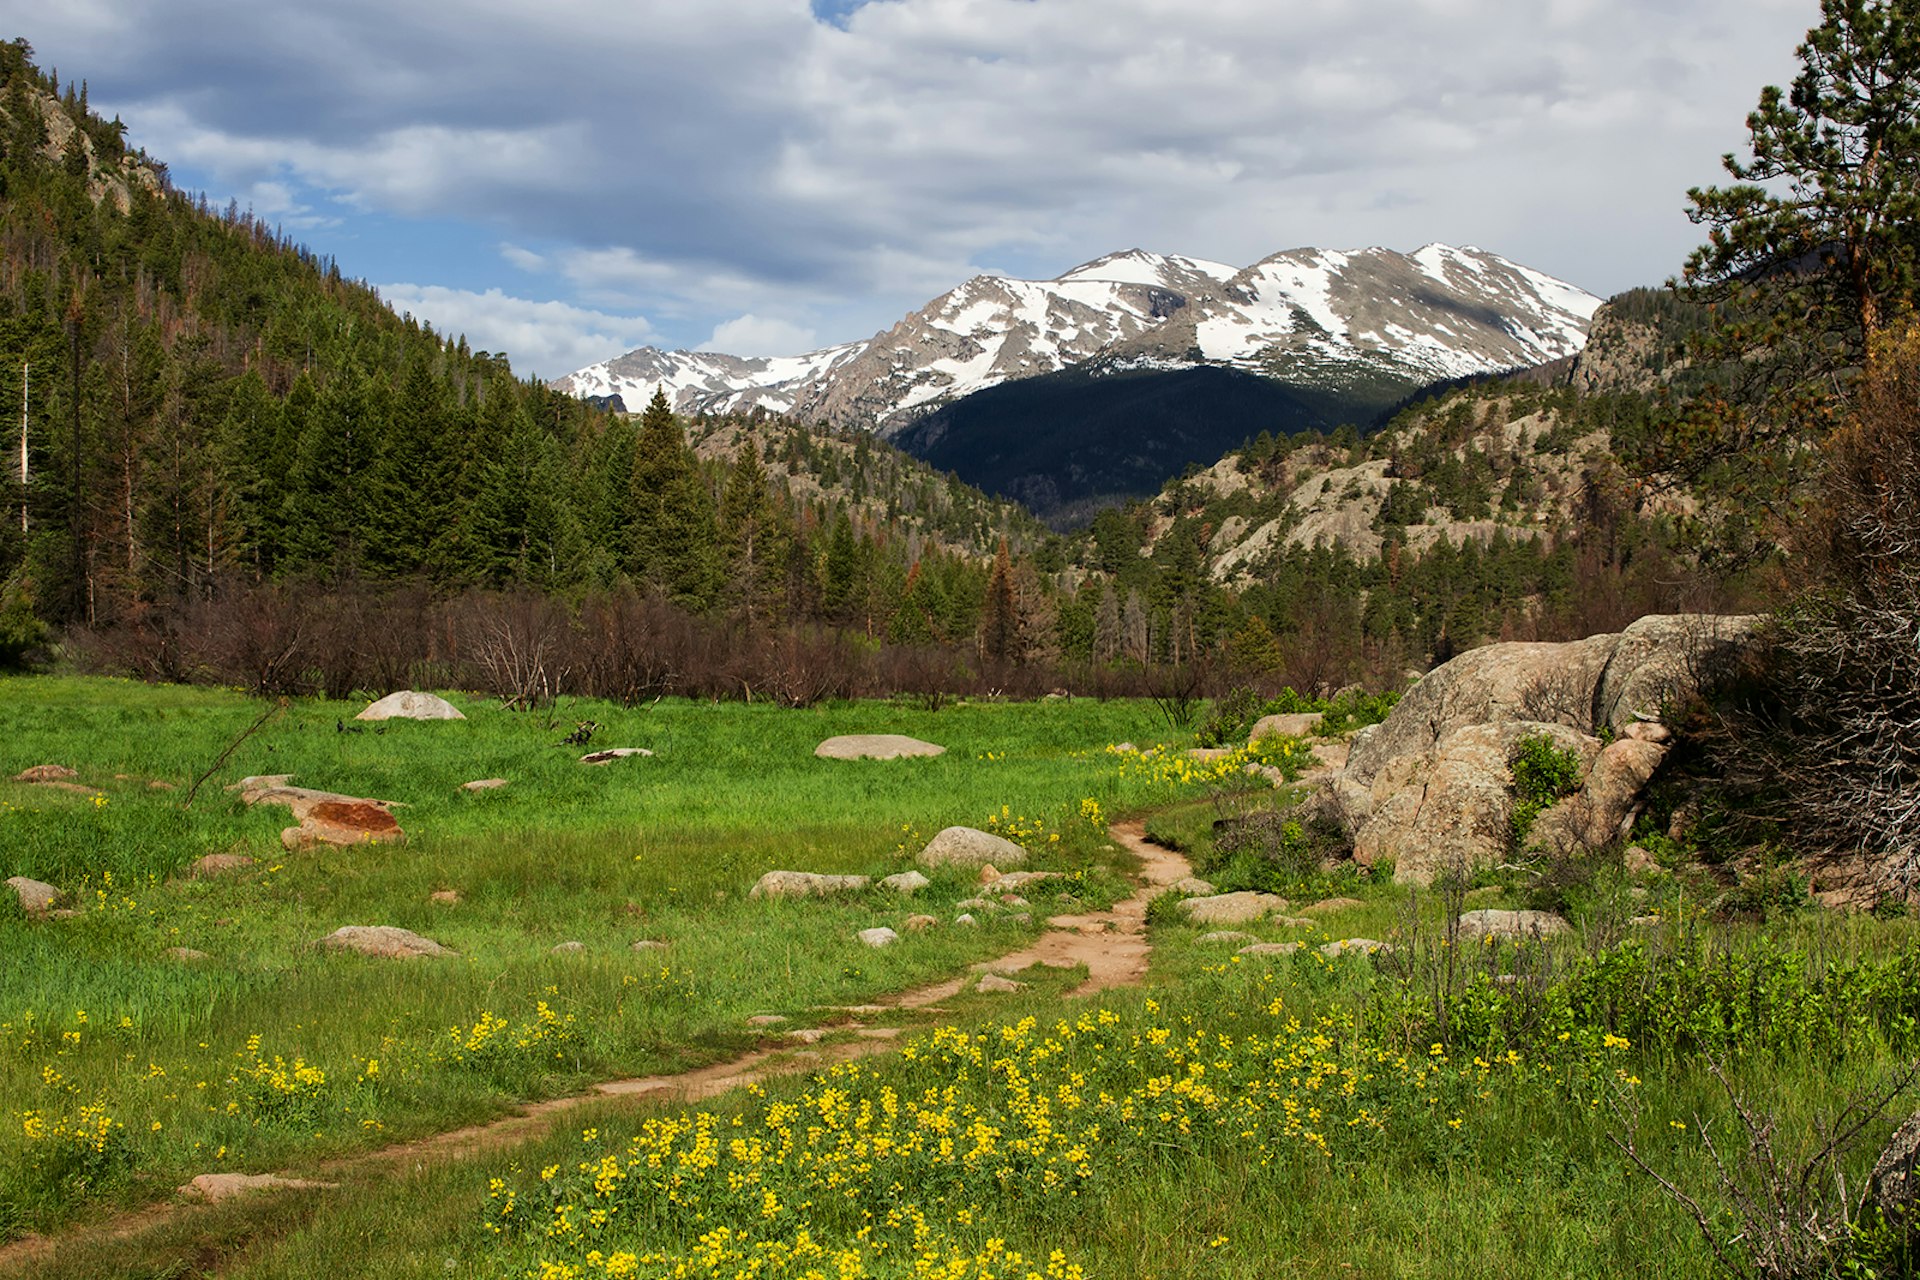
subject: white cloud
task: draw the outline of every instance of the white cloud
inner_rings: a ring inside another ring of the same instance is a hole
[[[408,283],[379,284],[380,295],[398,312],[413,314],[447,337],[464,334],[473,349],[509,353],[517,374],[552,379],[650,341],[653,327],[644,318],[609,314],[554,301],[540,301],[510,296],[495,288],[479,292]]]
[[[717,325],[708,341],[695,349],[745,356],[787,356],[811,351],[819,346],[814,329],[776,318],[747,313]]]
[[[838,27],[812,20],[806,0],[565,0],[535,9],[501,0],[453,0],[428,8],[349,0],[328,3],[100,0],[59,7],[0,0],[34,36],[42,60],[89,77],[94,102],[123,115],[135,140],[244,194],[261,182],[369,213],[471,221],[502,247],[493,269],[551,270],[581,316],[643,310],[677,343],[772,334],[767,317],[834,342],[867,334],[981,267],[1044,275],[1128,245],[1244,263],[1291,246],[1473,242],[1602,292],[1666,277],[1700,235],[1682,216],[1686,187],[1719,179],[1718,155],[1739,145],[1761,85],[1791,77],[1794,46],[1817,14],[1807,0],[1548,0],[1208,0],[894,0],[857,6]]]

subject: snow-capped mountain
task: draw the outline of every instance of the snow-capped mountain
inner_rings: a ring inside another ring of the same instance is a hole
[[[1571,354],[1581,347],[1598,297],[1485,251],[1434,244],[1408,255],[1376,247],[1348,252],[1296,248],[1243,268],[1133,250],[1106,256],[1043,282],[980,275],[868,340],[787,358],[759,359],[645,348],[558,379],[555,387],[580,396],[619,394],[636,410],[660,387],[681,412],[738,412],[758,406],[812,420],[870,423],[885,435],[895,434],[932,409],[996,385],[1080,366],[1115,371],[1221,366],[1328,391],[1350,383],[1422,385],[1437,380],[1532,365]]]

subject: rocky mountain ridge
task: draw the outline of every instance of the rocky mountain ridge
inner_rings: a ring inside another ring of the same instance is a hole
[[[630,407],[643,403],[660,387],[681,413],[737,413],[758,409],[897,434],[923,414],[982,390],[1073,368],[1105,374],[1218,366],[1305,388],[1341,392],[1359,389],[1385,401],[1438,380],[1529,366],[1571,355],[1581,347],[1599,299],[1559,280],[1481,250],[1431,244],[1409,255],[1378,247],[1344,252],[1305,248],[1274,254],[1245,268],[1136,250],[1107,255],[1044,282],[978,275],[873,338],[788,358],[755,358],[643,348],[555,380],[555,388],[582,396],[621,395]]]

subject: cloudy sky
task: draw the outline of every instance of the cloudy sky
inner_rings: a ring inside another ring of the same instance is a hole
[[[131,139],[170,165],[176,184],[242,203],[377,286],[389,301],[547,378],[642,344],[779,355],[868,336],[974,273],[1048,278],[1101,254],[1134,246],[1243,265],[1292,246],[1475,244],[1602,294],[1670,277],[1699,236],[1684,216],[1686,188],[1719,178],[1718,156],[1745,144],[1744,119],[1763,85],[1791,79],[1794,46],[1819,16],[1816,0],[716,0],[442,0],[430,5],[378,0],[0,0],[0,13],[64,79],[85,77],[95,109],[124,119]]]

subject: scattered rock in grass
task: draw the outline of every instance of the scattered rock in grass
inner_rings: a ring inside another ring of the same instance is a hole
[[[910,870],[885,877],[878,882],[881,887],[903,895],[913,895],[930,884],[929,880],[917,871]]]
[[[1009,914],[1005,918],[1008,922],[1018,924],[1028,924],[1032,922],[1032,917],[1031,913],[1022,911]]]
[[[1237,931],[1222,930],[1210,932],[1199,937],[1198,942],[1202,944],[1213,945],[1232,943],[1251,943],[1257,941],[1255,935]]]
[[[1027,871],[1002,873],[986,884],[987,892],[999,894],[1010,894],[1032,884],[1063,878],[1063,873],[1051,871]]]
[[[1481,909],[1463,914],[1458,923],[1461,938],[1527,938],[1535,935],[1548,936],[1570,932],[1572,926],[1562,917],[1549,911]]]
[[[882,926],[862,930],[857,934],[858,940],[867,947],[880,948],[891,945],[899,940],[899,935],[889,927]]]
[[[953,866],[967,868],[980,868],[991,864],[997,868],[1022,866],[1027,860],[1027,852],[1022,846],[996,835],[969,827],[955,826],[944,829],[931,838],[915,860],[923,867]]]
[[[809,1045],[818,1043],[826,1034],[826,1030],[822,1028],[803,1028],[788,1033],[788,1037],[796,1042]]]
[[[1256,722],[1249,735],[1249,744],[1271,735],[1282,735],[1299,738],[1317,733],[1323,720],[1323,714],[1318,712],[1282,713],[1265,716]]]
[[[785,1016],[773,1014],[760,1014],[751,1016],[746,1019],[747,1025],[753,1027],[765,1027],[781,1025],[789,1021]]]
[[[213,1203],[251,1192],[275,1190],[333,1190],[338,1184],[302,1179],[289,1178],[273,1174],[214,1173],[199,1175],[177,1189],[181,1194]]]
[[[1255,943],[1238,948],[1237,954],[1247,956],[1289,955],[1304,949],[1305,944],[1298,941],[1279,943],[1275,942]]]
[[[1275,788],[1285,785],[1287,781],[1285,773],[1277,767],[1255,763],[1249,763],[1242,767],[1245,774],[1262,778]]]
[[[1010,993],[1026,989],[1027,984],[993,973],[986,973],[981,976],[976,984],[976,990],[985,993]]]
[[[298,826],[283,829],[280,842],[290,851],[298,851],[322,844],[344,847],[360,845],[404,842],[405,834],[392,814],[379,804],[369,801],[326,801],[313,804]]]
[[[1625,870],[1633,874],[1646,874],[1659,869],[1659,864],[1648,850],[1639,845],[1631,845],[1624,851],[1623,864]]]
[[[444,905],[457,905],[461,900],[461,896],[456,890],[438,890],[432,893],[429,900],[433,903]]]
[[[75,769],[56,764],[42,764],[27,768],[14,776],[13,781],[22,783],[39,784],[73,780],[79,776]]]
[[[1232,893],[1190,898],[1181,901],[1178,906],[1191,922],[1198,924],[1238,924],[1256,920],[1288,907],[1288,901],[1275,895],[1251,891],[1241,891]]]
[[[508,780],[501,778],[488,778],[469,781],[461,785],[461,790],[469,792],[479,792],[502,788],[508,785]]]
[[[1195,897],[1207,897],[1216,895],[1218,891],[1212,883],[1196,877],[1189,876],[1177,880],[1169,886],[1171,891]]]
[[[576,940],[570,940],[557,944],[549,950],[551,954],[575,954],[584,953],[587,949],[583,942]]]
[[[1386,949],[1386,944],[1376,940],[1364,938],[1350,938],[1326,943],[1320,947],[1321,953],[1329,957],[1336,957],[1351,952],[1358,952],[1369,955]]]
[[[1287,916],[1276,916],[1271,918],[1271,923],[1280,927],[1289,928],[1314,928],[1319,927],[1320,922],[1311,918]]]
[[[633,942],[630,949],[636,952],[663,951],[668,949],[669,944],[655,940],[644,939]]]
[[[188,963],[203,961],[210,958],[208,953],[184,946],[176,946],[167,949],[162,953],[163,957],[179,962]]]
[[[356,716],[357,721],[381,721],[391,719],[429,720],[465,720],[465,716],[449,702],[432,694],[409,690],[392,693],[372,704]]]
[[[976,917],[970,913],[963,912],[955,916],[954,924],[958,926],[974,926],[978,923]]]
[[[194,862],[188,872],[191,879],[206,879],[234,873],[254,865],[254,859],[244,854],[208,854]]]
[[[1327,914],[1363,906],[1363,901],[1349,897],[1336,897],[1321,900],[1299,909],[1303,915],[1314,915]]]
[[[998,880],[1002,874],[992,863],[988,863],[979,869],[977,881],[982,886],[990,885]]]
[[[955,904],[957,909],[965,911],[981,911],[991,909],[995,904],[985,899],[975,897],[962,900]]]
[[[1662,924],[1663,918],[1657,914],[1633,916],[1630,920],[1630,924],[1636,927],[1654,927]]]
[[[148,788],[152,790],[167,791],[172,791],[176,789],[174,784],[161,780],[150,780],[147,784]]]
[[[765,873],[750,890],[749,897],[755,899],[827,896],[835,893],[860,891],[868,887],[871,878],[863,875],[836,875],[796,871],[776,870]]]
[[[618,747],[588,753],[580,757],[579,763],[594,765],[603,765],[617,760],[636,757],[641,758],[651,758],[655,753],[647,748]]]
[[[1017,894],[1008,894],[1001,898],[1000,905],[1012,908],[1022,908],[1031,905],[1027,899]]]
[[[1222,759],[1232,753],[1229,748],[1210,748],[1196,747],[1187,750],[1185,754],[1191,759],[1202,762],[1213,762]]]
[[[946,753],[944,747],[902,735],[886,734],[859,734],[832,737],[819,743],[814,753],[818,758],[844,760],[868,759],[879,760],[938,756]]]
[[[16,894],[22,909],[30,916],[42,916],[51,912],[62,896],[61,891],[54,886],[22,876],[15,876],[7,879],[6,884]]]
[[[348,950],[369,956],[395,958],[418,956],[450,956],[459,954],[436,942],[395,926],[350,926],[341,927],[332,934],[317,941],[316,945],[327,950]]]
[[[915,932],[924,931],[933,927],[937,924],[936,918],[930,915],[916,914],[906,918],[904,926],[908,931]]]

